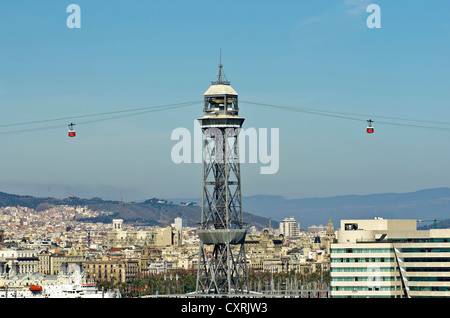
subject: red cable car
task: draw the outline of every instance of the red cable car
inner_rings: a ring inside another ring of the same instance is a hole
[[[73,126],[76,125],[72,123],[68,125],[69,127],[68,136],[71,137],[75,137],[76,135],[76,133],[74,129],[73,130]]]
[[[366,130],[368,134],[369,133],[374,133],[374,129],[371,124],[372,124],[373,121],[371,120],[367,120],[367,121],[369,124]]]

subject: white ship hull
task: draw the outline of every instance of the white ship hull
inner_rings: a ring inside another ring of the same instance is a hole
[[[78,285],[78,284],[71,285],[48,285],[42,287],[42,291],[20,290],[0,290],[0,298],[121,298],[121,295],[119,291],[108,291],[104,292],[99,290],[96,285],[88,284]]]

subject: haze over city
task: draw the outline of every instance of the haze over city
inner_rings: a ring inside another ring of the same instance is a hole
[[[0,141],[2,145],[0,192],[62,197],[71,195],[130,201],[151,198],[199,197],[201,192],[201,163],[177,164],[171,160],[171,150],[177,142],[170,139],[173,130],[182,127],[194,132],[194,122],[202,115],[203,95],[216,75],[220,51],[226,76],[239,95],[241,116],[245,118],[244,128],[279,128],[279,170],[274,174],[260,174],[261,163],[242,163],[242,195],[271,194],[293,199],[342,195],[413,191],[427,188],[448,187],[450,149],[446,146],[449,133],[448,83],[450,43],[450,24],[447,14],[450,4],[442,1],[284,1],[228,1],[224,9],[223,3],[203,1],[134,2],[76,1],[81,9],[81,28],[68,28],[67,23],[69,1],[34,1],[6,2],[0,3],[1,51],[2,70],[0,74]],[[375,2],[381,9],[381,28],[369,28],[367,6]],[[76,123],[77,138],[67,138],[67,124]],[[368,118],[374,121],[375,134],[367,134],[365,130]],[[157,106],[196,102],[157,111]],[[122,111],[155,106],[140,114]],[[88,117],[99,113],[110,113],[106,116]]]

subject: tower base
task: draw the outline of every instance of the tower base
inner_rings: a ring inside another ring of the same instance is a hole
[[[199,237],[205,239],[205,241],[201,241],[199,251],[199,257],[197,278],[196,291],[197,294],[218,294],[223,295],[248,293],[248,276],[244,244],[232,244],[235,242],[243,242],[245,238],[245,229],[242,237],[242,230],[231,230],[232,234],[229,230],[215,230],[211,231],[200,231],[210,233],[199,233]],[[224,236],[227,240],[226,242],[218,243]],[[223,233],[217,233],[218,231]]]

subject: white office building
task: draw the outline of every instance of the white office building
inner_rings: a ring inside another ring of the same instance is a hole
[[[295,220],[293,216],[289,218],[285,218],[281,223],[280,221],[280,234],[284,235],[286,237],[299,237],[300,235],[300,223]]]
[[[182,230],[181,229],[186,226],[186,220],[180,217],[178,217],[174,219],[174,222],[173,227],[178,230]]]
[[[394,298],[409,298],[450,297],[450,229],[417,230],[416,220],[390,220],[378,218],[371,220],[341,220],[340,228],[337,232],[337,243],[331,244],[331,298],[366,298],[370,297],[379,298],[385,297]]]

